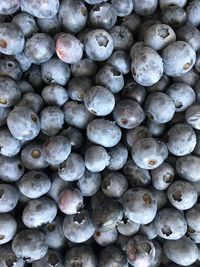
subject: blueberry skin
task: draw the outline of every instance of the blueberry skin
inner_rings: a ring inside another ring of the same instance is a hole
[[[154,223],[152,222],[148,223],[150,224],[142,225],[140,227],[138,233],[143,235],[148,236],[146,237],[150,240],[155,240],[155,239],[157,236],[157,234],[155,230]]]
[[[177,83],[173,83],[167,88],[166,92],[168,95],[172,100],[173,101],[176,108],[176,112],[181,112],[185,110],[194,102],[196,97],[193,88],[189,85],[185,83],[179,82]]]
[[[7,2],[9,1],[3,0],[2,0],[0,6],[0,14],[6,15],[10,15],[14,13],[19,9],[20,5],[20,4],[19,0],[14,0]]]
[[[0,245],[7,243],[12,240],[17,230],[17,223],[15,219],[9,214],[1,214],[0,217],[0,235],[1,239],[0,241]]]
[[[92,219],[94,223],[94,224],[99,231],[105,232],[114,228],[118,225],[116,224],[121,221],[123,216],[123,209],[121,205],[117,200],[112,199],[108,199],[104,201],[92,211]]]
[[[185,210],[189,209],[193,207],[197,201],[197,196],[198,198],[197,191],[192,183],[182,180],[177,180],[171,184],[168,189],[167,192],[168,199],[169,201],[176,209],[181,210]]]
[[[144,39],[144,45],[147,46],[151,47],[157,51],[157,50],[161,50],[173,42],[176,41],[176,35],[175,33],[171,27],[165,24],[158,24],[151,26],[145,34]]]
[[[115,10],[111,4],[105,3],[100,3],[102,4],[98,4],[94,5],[89,14],[89,20],[92,27],[97,28],[101,28],[107,30],[112,28],[115,24],[117,20],[117,14]]]
[[[144,36],[148,29],[152,26],[156,24],[160,24],[161,22],[160,20],[152,18],[152,19],[145,20],[143,23],[142,22],[140,26],[139,24],[138,34],[138,38],[139,42],[136,42],[137,45],[142,46],[142,44],[144,40]]]
[[[153,136],[154,137],[159,137],[163,134],[164,134],[166,128],[166,124],[161,123],[157,123],[157,122],[151,120],[147,120],[147,123],[149,135]]]
[[[137,233],[140,227],[140,224],[138,224],[128,219],[123,219],[122,221],[118,223],[117,228],[118,232],[124,236],[128,236],[128,237],[133,235]]]
[[[72,215],[66,215],[63,222],[63,231],[67,239],[75,243],[81,243],[87,241],[93,235],[95,231],[95,227],[90,217],[90,215],[88,211],[86,210],[82,210],[77,213],[78,214]]]
[[[1,245],[0,250],[0,263],[2,267],[9,267],[9,265],[17,267],[24,267],[25,262],[24,261],[22,258],[17,258],[13,251],[12,252],[11,244],[4,244],[6,245]]]
[[[186,155],[188,156],[184,156],[177,159],[176,164],[176,171],[179,176],[180,177],[190,182],[196,182],[200,181],[200,158],[196,156],[192,155]]]
[[[132,34],[126,27],[117,25],[119,26],[114,26],[113,28],[109,30],[109,32],[113,40],[114,45],[114,49],[116,50],[129,51],[130,48],[133,42],[133,38]]]
[[[23,141],[31,140],[36,137],[39,133],[40,129],[40,122],[38,117],[36,113],[32,111],[33,110],[29,108],[24,106],[25,107],[18,107],[14,109],[10,112],[8,117],[7,120],[7,124],[10,131],[13,136],[17,139]]]
[[[132,34],[136,34],[138,30],[140,25],[142,22],[141,17],[136,14],[137,13],[131,12],[133,13],[123,18],[123,21],[121,25],[126,27]]]
[[[17,59],[16,60],[14,59],[8,58],[10,59],[0,59],[0,70],[1,76],[6,76],[11,78],[16,81],[19,81],[21,78],[22,74],[22,70],[20,64]],[[16,56],[18,55],[13,56],[16,58]]]
[[[21,193],[23,194],[29,198],[33,199],[38,198],[46,194],[50,189],[51,185],[51,181],[47,174],[41,171],[29,171],[20,178],[22,179],[19,180],[17,185]]]
[[[16,155],[17,155],[21,148],[21,144],[19,140],[18,140],[12,136],[8,129],[5,128],[5,129],[0,130],[0,154],[8,157],[12,157]]]
[[[49,198],[45,197],[39,197],[41,198],[34,199],[29,201],[26,205],[23,211],[22,216],[22,220],[26,227],[31,228],[39,228],[43,226],[52,222],[56,216],[57,212],[57,207],[54,201]]]
[[[197,131],[196,130],[197,143],[193,151],[193,154],[196,156],[200,156],[200,133]]]
[[[116,104],[116,105],[113,111],[113,117],[116,123],[121,127],[127,129],[131,129],[136,127],[140,125],[144,119],[145,117],[143,110],[137,102],[133,100],[129,99],[125,99],[120,101]]]
[[[200,48],[198,51],[197,49],[196,56],[196,61],[194,66],[196,71],[199,73],[200,73]]]
[[[78,180],[77,185],[78,188],[81,192],[83,196],[90,197],[94,195],[94,194],[98,192],[101,186],[101,173],[99,172],[92,172],[86,169],[82,177]]]
[[[59,9],[59,0],[44,0],[40,1],[28,0],[21,0],[20,4],[21,10],[30,14],[38,18],[49,18],[54,17],[57,13]]]
[[[128,74],[130,72],[131,64],[131,59],[129,55],[125,51],[121,50],[116,50],[118,51],[114,51],[110,57],[108,59],[106,63],[116,68],[124,75]]]
[[[26,71],[31,67],[32,63],[30,60],[31,59],[28,59],[24,52],[24,49],[22,52],[12,56],[19,62],[21,69],[21,70],[25,72]]]
[[[35,20],[33,16],[27,13],[23,12],[20,13],[15,15],[12,20],[12,23],[16,24],[20,28],[23,33],[25,38],[28,38],[32,36],[33,34],[38,32],[38,28]]]
[[[21,159],[24,166],[29,170],[40,170],[45,168],[48,166],[48,162],[45,159],[43,151],[43,145],[37,142],[30,142],[30,143],[24,146],[23,147],[21,151]]]
[[[171,127],[167,134],[167,144],[166,142],[169,151],[173,154],[177,156],[183,156],[189,154],[193,151],[195,147],[197,142],[196,139],[196,135],[194,131],[190,126],[185,123],[179,123]]]
[[[125,84],[125,85],[122,90],[121,95],[122,93],[123,98],[129,98],[135,101],[139,104],[142,105],[145,100],[147,93],[146,94],[146,89],[141,85],[132,80],[128,80]]]
[[[95,74],[97,70],[97,66],[96,62],[91,60],[92,59],[86,58],[84,58],[77,62],[78,63],[71,64],[71,71],[74,77],[93,77]]]
[[[190,266],[197,260],[198,256],[198,249],[195,243],[190,239],[186,237],[184,237],[178,240],[166,240],[163,245],[163,251],[166,256],[172,261],[182,266]],[[187,256],[190,255],[190,257]]]
[[[158,82],[151,86],[147,87],[147,91],[150,93],[158,92],[162,92],[166,90],[169,87],[170,83],[170,79],[167,75],[163,74],[161,78]]]
[[[150,267],[154,260],[156,251],[155,252],[155,247],[152,241],[149,240],[146,236],[142,235],[135,235],[135,236],[131,238],[128,242],[127,246],[126,251],[127,258],[129,263],[134,266],[143,266]]]
[[[61,33],[58,37],[56,41],[56,51],[57,55],[64,63],[73,64],[78,62],[82,58],[83,54],[83,44],[75,37],[71,34]]]
[[[124,17],[130,14],[133,10],[133,1],[129,0],[126,0],[122,2],[119,0],[111,0],[111,3],[113,7],[116,11],[117,12],[117,16],[122,17]]]
[[[94,86],[85,92],[84,97],[84,104],[89,111],[93,114],[97,116],[105,116],[109,114],[113,111],[115,104],[115,99],[113,94],[106,88],[102,86]]]
[[[98,4],[103,2],[107,2],[109,0],[84,0],[85,2],[91,5]]]
[[[150,189],[155,198],[157,202],[157,204],[158,210],[163,209],[161,208],[166,207],[166,205],[168,202],[167,195],[166,191],[162,190],[158,190],[156,189],[152,186],[151,185]]]
[[[43,151],[44,157],[47,162],[51,164],[60,164],[64,162],[69,156],[71,152],[71,146],[68,139],[63,136],[59,136],[53,136],[46,140],[43,145]]]
[[[200,204],[198,203],[196,203],[192,208],[186,211],[185,212],[185,216],[187,223],[189,226],[190,227],[196,231],[200,231],[199,220],[200,222]]]
[[[148,47],[142,47],[137,49],[137,53],[134,53],[134,57],[132,57],[132,61],[131,68],[133,77],[135,81],[141,85],[146,86],[150,86],[154,84],[159,81],[163,74],[163,61],[159,54],[152,48]]]
[[[65,181],[74,181],[80,179],[84,173],[85,169],[85,163],[81,155],[76,153],[71,153],[68,158],[64,161],[63,161],[59,167],[58,171],[60,178],[61,178]]]
[[[112,38],[110,34],[106,31],[102,29],[94,29],[96,30],[89,31],[86,35],[84,39],[84,41],[85,51],[89,59],[96,61],[103,61],[109,58],[111,55],[113,51],[114,47],[114,43]]]
[[[62,86],[55,84],[50,84],[43,88],[41,94],[42,98],[47,105],[51,105],[60,107],[62,106],[68,101],[69,97],[67,90]]]
[[[12,242],[12,249],[15,254],[18,258],[22,258],[28,263],[40,259],[47,253],[48,247],[45,236],[41,231],[32,229],[26,229],[28,230],[24,230],[17,233]]]
[[[183,41],[177,41],[170,44],[170,45],[163,49],[162,53],[164,69],[165,74],[166,74],[171,77],[179,77],[191,70],[195,63],[196,59],[196,54],[192,47],[190,45]]]
[[[65,267],[73,267],[73,265],[78,264],[82,265],[82,267],[97,267],[97,259],[94,252],[92,247],[88,246],[81,245],[77,246],[74,246],[69,249],[66,254],[65,259]]]
[[[127,180],[125,176],[119,172],[111,172],[103,178],[101,186],[102,190],[106,197],[111,198],[118,198],[122,197],[125,192],[128,188],[128,184]]]
[[[199,45],[200,39],[200,32],[195,26],[191,25],[186,25],[182,27],[181,27],[176,31],[176,35],[178,39],[186,42],[191,45],[195,52],[200,48],[200,43]]]
[[[1,127],[6,125],[7,118],[11,110],[11,108],[5,108],[0,106],[0,125]]]
[[[64,213],[68,215],[73,215],[77,213],[83,206],[83,198],[82,194],[78,189],[74,188],[70,189],[69,187],[68,189],[64,189],[60,194],[58,198],[58,206],[60,210]]]
[[[20,100],[20,101],[17,102],[16,107],[22,107],[24,106],[32,109],[35,113],[39,113],[42,109],[44,107],[44,103],[42,98],[39,94],[32,92],[28,92],[30,93],[25,93]]]
[[[173,240],[177,240],[181,238],[186,234],[187,230],[187,223],[182,213],[177,210],[173,208],[164,208],[166,209],[161,209],[157,214],[154,220],[154,225],[156,232],[161,238],[166,239]]]
[[[186,21],[186,13],[184,9],[180,7],[172,5],[163,10],[161,14],[162,14],[161,20],[163,21],[161,22],[170,26],[174,29],[178,28],[184,25]]]
[[[24,167],[21,160],[17,157],[16,156],[12,157],[8,157],[1,155],[0,156],[0,176],[2,181],[10,183],[15,182],[20,179],[24,172]]]
[[[1,183],[0,186],[0,197],[1,195],[0,202],[0,214],[2,213],[6,213],[12,211],[16,206],[18,202],[19,197],[17,189],[16,190],[15,186],[9,184]]]
[[[198,0],[193,0],[195,1],[191,1],[188,5],[186,10],[187,18],[187,23],[190,24],[191,24],[197,27],[200,25],[200,20],[199,16],[200,8],[200,4]]]
[[[140,167],[146,169],[154,169],[161,165],[168,156],[168,153],[167,146],[162,142],[153,138],[143,138],[138,141],[132,151],[132,157],[135,163]]]
[[[78,1],[68,0],[63,0],[61,4],[58,12],[58,16],[62,26],[65,31],[67,31],[75,33],[82,31],[86,25],[87,19],[87,9],[83,2],[79,0]]]
[[[100,145],[104,147],[112,147],[118,144],[121,138],[122,133],[121,132],[120,128],[111,121],[103,119],[95,119],[88,123],[86,130],[87,138],[92,142],[96,144]]]
[[[72,126],[68,127],[69,128],[62,130],[64,131],[61,131],[59,135],[61,135],[67,138],[69,141],[71,145],[72,149],[72,151],[77,151],[82,147],[83,143],[83,136],[82,132],[78,129],[74,127],[70,127]]]
[[[169,6],[176,5],[174,6],[182,7],[182,8],[186,5],[187,1],[188,0],[160,0],[159,3],[160,8],[163,9],[167,8]]]
[[[125,216],[132,221],[139,224],[145,224],[149,223],[153,220],[156,215],[157,209],[157,202],[152,193],[148,190],[144,188],[139,187],[135,187],[130,189],[124,194],[122,202]]]
[[[106,247],[107,246],[115,244],[118,238],[118,232],[116,228],[112,228],[112,229],[104,231],[101,231],[97,230],[93,236],[94,239],[98,245]]]
[[[50,18],[37,18],[36,20],[38,27],[40,31],[46,33],[51,36],[54,36],[60,32],[61,32],[61,22],[59,20],[58,15],[57,13],[54,17]]]
[[[25,44],[24,51],[26,56],[32,63],[36,64],[40,64],[45,62],[49,60],[53,55],[55,51],[55,44],[53,39],[48,35],[44,33],[37,33],[27,40]]]
[[[151,177],[149,171],[145,169],[141,168],[134,163],[132,159],[128,158],[128,159],[124,165],[122,171],[125,177],[127,178],[129,186],[133,187],[138,186],[145,186],[149,185],[151,181]]]
[[[70,78],[71,74],[70,68],[69,68],[68,64],[65,63],[60,60],[61,59],[55,58],[51,58],[46,62],[41,65],[41,73],[43,81],[48,84],[52,84],[61,85],[63,86],[67,84]]]
[[[115,264],[122,267],[128,267],[128,264],[125,253],[120,250],[117,246],[109,246],[105,248],[100,252],[99,259],[99,267],[110,267],[115,265]]]
[[[54,266],[59,267],[64,267],[63,260],[63,259],[60,253],[56,251],[52,250],[48,250],[47,254],[42,258],[39,260],[37,260],[32,263],[32,267],[50,267]]]
[[[71,79],[68,85],[68,93],[70,98],[75,101],[83,101],[84,97],[85,94],[87,90],[92,87],[92,80],[90,78],[84,77],[75,77]]]
[[[151,171],[152,183],[152,184],[156,189],[161,190],[166,190],[173,181],[175,175],[175,171],[173,167],[168,163],[164,162],[164,163],[160,165],[160,166],[156,168]]]
[[[134,10],[138,15],[145,16],[153,14],[156,9],[158,5],[158,0],[149,0],[145,1],[141,4],[142,3],[138,0],[133,0],[133,8]]]
[[[185,117],[186,122],[194,129],[200,130],[200,122],[199,118],[200,112],[200,105],[193,105],[191,106],[186,110]]]
[[[16,25],[12,23],[1,23],[0,28],[0,41],[1,39],[0,46],[0,52],[6,55],[14,55],[19,53],[23,51],[25,41],[24,36],[20,28]]]
[[[0,107],[4,107],[5,108],[14,106],[20,99],[21,95],[20,89],[19,88],[16,82],[12,79],[8,77],[0,77]]]
[[[120,143],[115,146],[111,148],[107,148],[109,149],[107,150],[110,158],[109,163],[110,164],[106,167],[110,170],[115,171],[119,170],[123,167],[127,160],[128,156],[128,151],[126,147],[122,144],[121,145]]]
[[[122,74],[116,67],[108,66],[104,66],[97,72],[95,77],[96,83],[97,84],[105,87],[110,90],[113,94],[115,94],[121,91],[124,85],[124,79]]]
[[[49,106],[45,108],[44,108],[40,114],[41,130],[43,133],[49,136],[52,136],[57,134],[62,130],[64,122],[64,114],[62,110],[59,107],[55,106]]]
[[[67,101],[63,107],[63,111],[65,116],[65,121],[66,123],[75,127],[79,129],[85,129],[90,121],[94,118],[94,115],[87,109],[83,103],[79,103],[75,101]]]

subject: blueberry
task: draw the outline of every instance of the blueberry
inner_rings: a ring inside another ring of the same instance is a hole
[[[128,267],[128,264],[125,253],[120,250],[117,246],[109,246],[105,248],[100,252],[99,259],[99,267],[110,267],[116,265],[123,267]]]
[[[152,184],[156,189],[161,190],[166,190],[173,181],[175,175],[175,171],[173,167],[169,164],[165,162],[163,164],[156,168],[152,170],[151,169]]]
[[[76,153],[71,153],[66,160],[61,163],[58,170],[59,176],[65,181],[72,181],[80,179],[84,173],[85,169],[85,163],[81,155]]]
[[[146,236],[142,235],[134,235],[129,241],[127,245],[126,253],[128,261],[131,265],[136,266],[134,267],[145,266],[150,267],[153,262],[155,258],[155,247],[152,241],[149,240]]]
[[[100,116],[105,116],[111,113],[114,108],[115,104],[115,99],[113,94],[106,88],[102,86],[94,86],[85,92],[84,97],[84,103],[86,107],[89,111],[95,115]]]
[[[200,43],[200,33],[198,29],[195,26],[191,25],[185,25],[177,30],[176,33],[178,39],[186,42],[191,45],[195,52],[196,51],[200,48],[199,41]]]
[[[87,149],[85,153],[85,164],[87,169],[92,172],[99,172],[105,169],[105,168],[109,163],[109,156],[106,151],[102,146],[99,146],[95,145],[97,146],[92,146]]]
[[[138,15],[145,16],[153,14],[156,9],[158,5],[158,0],[147,0],[142,3],[138,0],[133,0],[133,6],[134,10]]]
[[[182,7],[182,8],[186,5],[187,1],[188,0],[160,0],[159,3],[160,8],[163,9],[167,8],[169,6],[173,6],[173,5],[175,6]]]
[[[21,193],[28,197],[33,199],[38,198],[44,195],[49,191],[51,186],[51,182],[47,174],[41,171],[30,171],[28,172],[22,176],[17,185]]]
[[[59,58],[65,63],[72,64],[76,63],[82,58],[83,54],[83,44],[75,37],[72,34],[62,33],[58,36],[56,43],[56,52]]]
[[[185,123],[179,123],[171,127],[167,134],[167,146],[170,152],[175,155],[178,156],[183,156],[191,153],[194,149],[196,145],[196,135],[194,131],[190,126]]]
[[[65,137],[69,140],[72,147],[72,150],[75,151],[79,150],[82,147],[83,143],[83,136],[82,132],[78,129],[74,127],[70,127],[72,126],[68,127],[68,128],[61,131],[60,134],[61,135]]]
[[[113,116],[115,121],[119,126],[123,128],[130,129],[134,128],[140,125],[144,119],[144,113],[142,109],[138,103],[133,100],[128,99],[126,100],[122,100],[117,103],[115,107],[113,112]]]
[[[40,66],[33,64],[32,64],[30,68],[24,73],[24,79],[26,79],[26,81],[30,83],[35,89],[41,89],[42,86],[43,88],[43,82],[41,74],[41,70]]]
[[[9,214],[1,214],[0,217],[0,243],[1,245],[7,243],[12,240],[17,230],[17,223],[15,219]]]
[[[126,219],[124,219],[120,222],[118,223],[117,228],[118,232],[123,235],[126,236],[131,236],[137,233],[140,227],[140,224],[138,224],[130,220],[125,218]]]
[[[158,236],[157,235],[155,228],[154,223],[153,221],[149,223],[144,225],[141,225],[138,232],[140,234],[147,236],[148,239],[151,240],[156,240],[154,239]]]
[[[161,19],[164,24],[168,24],[170,26],[174,29],[178,28],[184,25],[186,21],[186,13],[184,9],[178,6],[172,6],[168,6],[168,7],[162,11],[162,15]]]
[[[75,101],[83,101],[84,97],[85,94],[88,89],[91,88],[92,84],[92,80],[86,77],[75,77],[71,79],[68,85],[68,93],[70,98]]]
[[[196,130],[197,143],[194,150],[193,149],[193,154],[197,156],[200,156],[200,133],[197,131]]]
[[[36,113],[32,111],[33,110],[29,108],[24,106],[25,107],[18,107],[14,109],[10,112],[8,117],[7,120],[7,124],[9,129],[11,133],[16,139],[24,141],[27,140],[31,140],[36,137],[39,133],[40,129],[40,124],[39,119]]]
[[[89,31],[86,35],[84,39],[85,51],[89,59],[97,61],[103,61],[109,58],[111,55],[113,51],[114,47],[114,43],[112,38],[110,34],[106,31],[102,29],[94,29],[96,30]]]
[[[56,251],[50,250],[48,250],[47,254],[42,258],[39,260],[37,260],[32,263],[32,267],[64,267],[63,260],[63,259],[60,253]]]
[[[38,228],[43,226],[52,222],[56,216],[57,212],[57,207],[53,200],[49,198],[45,197],[39,197],[41,198],[34,199],[29,201],[26,205],[23,211],[22,216],[23,223],[24,223],[26,227],[31,228]]]
[[[88,246],[78,245],[80,246],[74,246],[67,251],[65,259],[65,267],[72,267],[75,265],[80,265],[83,267],[96,267],[97,265],[97,259],[93,250],[92,247]]]
[[[166,90],[169,86],[170,82],[170,78],[167,75],[163,74],[160,80],[156,83],[151,86],[147,87],[147,91],[150,93],[158,92],[162,92]]]
[[[121,145],[120,143],[115,146],[107,149],[108,153],[108,154],[110,158],[109,161],[109,165],[106,167],[110,170],[116,171],[121,169],[124,165],[125,164],[128,157],[128,151],[126,147],[122,144]]]
[[[11,108],[5,108],[0,106],[0,126],[5,126],[6,124],[7,118],[10,112]]]
[[[65,120],[68,124],[78,128],[79,129],[85,129],[90,121],[94,118],[94,115],[87,109],[83,103],[79,103],[75,101],[69,101],[67,102],[66,102],[63,108],[63,111],[65,116]]]
[[[55,84],[51,84],[43,88],[41,93],[42,97],[42,98],[47,105],[51,105],[60,107],[65,104],[68,100],[69,98],[67,90],[62,86]]]
[[[159,137],[163,134],[164,134],[166,128],[166,124],[162,123],[158,123],[155,121],[153,121],[149,119],[148,118],[147,123],[149,135],[153,136],[154,137]]]
[[[132,73],[133,77],[136,82],[144,86],[150,86],[154,84],[159,81],[163,74],[163,63],[162,59],[158,53],[152,48],[148,47],[141,47],[137,49],[136,50],[134,54],[133,52],[132,65],[131,64]]]
[[[101,231],[97,230],[93,236],[94,239],[98,245],[106,247],[107,246],[112,245],[117,241],[118,237],[118,232],[116,228],[112,228],[112,229],[104,231]]]
[[[149,223],[153,220],[156,215],[157,209],[157,202],[152,193],[147,189],[139,187],[135,188],[130,189],[124,194],[123,198],[123,202],[124,213],[127,218],[136,223],[141,224],[145,224]]]
[[[173,42],[176,41],[176,37],[175,33],[171,27],[165,24],[157,24],[150,27],[145,34],[144,39],[144,45],[147,46],[151,47],[156,50],[161,50]]]
[[[21,93],[19,88],[16,82],[12,79],[8,77],[0,77],[0,106],[3,107],[8,108],[6,107],[11,107],[18,102],[21,96]]]
[[[9,1],[3,0],[2,0],[0,6],[0,14],[6,15],[10,15],[16,12],[19,8],[20,4],[19,0],[12,0],[8,2]]]
[[[139,44],[142,45],[142,43],[144,40],[145,33],[146,33],[151,26],[158,24],[162,23],[161,22],[160,20],[152,18],[153,19],[148,19],[144,21],[144,22],[139,25],[138,34],[138,40],[140,41]],[[138,44],[138,43],[139,42],[135,43]]]
[[[136,101],[137,103],[141,105],[144,101],[146,97],[147,93],[145,88],[141,85],[132,80],[128,80],[123,88],[121,93],[122,93],[123,98],[129,98]]]
[[[115,10],[111,4],[105,3],[100,3],[102,4],[97,4],[93,6],[90,12],[89,17],[90,23],[92,27],[97,28],[101,28],[107,30],[112,28],[115,24],[117,20],[117,14]]]
[[[13,185],[2,183],[0,185],[0,213],[4,213],[12,211],[16,206],[19,198],[18,192],[16,188]]]
[[[125,51],[121,50],[117,50],[116,52],[115,50],[109,58],[108,57],[107,64],[112,66],[116,68],[124,75],[128,74],[130,72],[131,62],[130,56]]]
[[[130,32],[134,34],[137,33],[137,32],[142,21],[140,16],[133,12],[129,15],[124,17],[123,20],[122,24],[121,25],[126,27]]]
[[[200,20],[198,14],[199,16],[200,8],[200,4],[198,0],[193,0],[195,1],[191,1],[188,5],[186,11],[187,16],[187,20],[188,24],[191,24],[195,26],[199,26],[200,24]]]
[[[89,239],[93,235],[95,231],[95,227],[92,221],[91,220],[89,212],[86,210],[82,210],[80,211],[74,215],[66,215],[63,224],[63,229],[64,233],[68,240],[69,240],[75,243],[80,243],[84,242]]]
[[[45,62],[49,60],[53,55],[55,51],[55,45],[53,39],[48,35],[44,33],[36,33],[30,38],[26,41],[24,50],[25,52],[26,57],[33,63],[36,64],[40,64]]]
[[[193,241],[186,237],[184,237],[178,240],[166,240],[163,245],[163,251],[166,256],[172,261],[182,266],[190,266],[197,260],[198,256],[198,249],[196,245]],[[190,255],[189,257],[187,256]]]
[[[107,88],[114,94],[115,94],[121,91],[124,85],[124,78],[122,74],[116,67],[110,66],[103,66],[96,74],[95,79],[97,84],[103,86]]]
[[[200,217],[200,204],[198,203],[196,203],[193,207],[185,212],[185,217],[187,221],[187,223],[189,226],[190,227],[196,231],[200,231],[199,223]]]
[[[102,190],[106,197],[111,198],[118,198],[122,197],[125,192],[128,188],[128,184],[127,180],[125,176],[119,172],[111,172],[103,178],[101,188],[102,186]]]
[[[169,201],[176,209],[181,210],[185,210],[189,209],[193,207],[197,201],[197,191],[192,183],[182,180],[176,180],[176,181],[172,183],[169,187],[167,191],[167,194]]]
[[[156,168],[162,164],[167,157],[168,155],[168,151],[166,145],[161,141],[154,138],[143,138],[138,141],[132,151],[132,157],[135,163],[140,167],[146,169],[152,169]]]
[[[16,25],[12,23],[1,23],[0,28],[0,52],[6,55],[14,55],[19,53],[23,51],[25,41],[24,36],[20,28]]]
[[[97,70],[97,66],[96,62],[91,60],[92,59],[86,58],[84,58],[77,62],[78,63],[71,64],[71,71],[74,77],[84,77],[86,76],[91,77],[95,74]]]
[[[15,182],[20,179],[24,172],[24,167],[21,160],[16,156],[12,157],[8,157],[0,155],[0,174],[1,180],[3,180],[5,182]]]
[[[164,239],[174,240],[178,240],[179,239],[185,235],[187,230],[187,225],[186,221],[184,217],[180,212],[173,208],[166,208],[159,211],[158,212],[154,220],[154,223],[155,229],[158,235]]]
[[[58,16],[64,30],[67,31],[75,33],[79,32],[84,29],[85,25],[86,27],[87,17],[87,9],[83,2],[79,0],[75,1],[71,0],[63,0],[61,4],[59,9]]]
[[[157,202],[157,204],[158,210],[163,209],[161,208],[165,207],[168,202],[167,195],[166,191],[162,190],[159,190],[155,189],[152,185],[149,189],[150,189],[155,198]]]
[[[52,84],[61,85],[63,86],[67,84],[69,80],[71,73],[70,69],[68,65],[57,58],[51,58],[46,62],[41,65],[41,73],[43,81],[48,84]]]
[[[40,31],[50,35],[50,36],[54,36],[61,31],[61,21],[60,23],[57,13],[54,17],[48,18],[37,18],[36,20],[38,27]]]
[[[26,71],[31,67],[32,63],[27,57],[25,54],[24,49],[22,52],[17,54],[13,56],[17,61],[20,65],[22,71]]]
[[[17,102],[16,107],[27,107],[32,109],[35,113],[39,113],[42,109],[44,107],[44,103],[43,100],[39,94],[32,92],[27,92],[29,93],[25,93],[21,98],[20,101]]]
[[[21,10],[30,14],[38,18],[49,18],[54,17],[57,13],[59,9],[59,0],[44,0],[35,2],[34,0],[21,0],[20,5],[21,3]]]
[[[92,196],[99,191],[101,184],[101,173],[99,172],[92,172],[86,169],[82,177],[78,180],[77,185],[78,189],[81,191],[82,195],[88,197]]]
[[[21,148],[21,144],[19,140],[18,140],[12,136],[8,129],[5,128],[0,130],[0,154],[5,156],[12,157],[17,155]]]
[[[19,81],[21,78],[22,74],[22,70],[20,64],[17,59],[17,55],[15,55],[16,60],[10,58],[8,59],[1,59],[0,62],[0,70],[1,76],[6,76],[11,78],[16,81]]]
[[[130,14],[133,10],[133,1],[131,0],[125,0],[122,2],[119,0],[111,0],[111,3],[113,7],[116,11],[117,12],[117,16],[122,17],[124,17]]]
[[[114,48],[116,50],[129,51],[130,48],[133,42],[133,38],[132,34],[126,27],[122,26],[115,26],[109,30],[109,32],[113,40]]]
[[[185,117],[186,122],[193,128],[199,130],[200,130],[200,121],[199,117],[200,113],[200,105],[193,105],[191,106],[186,110]]]
[[[177,41],[170,44],[170,45],[163,49],[162,54],[163,59],[164,71],[167,75],[173,77],[177,77],[181,76],[191,70],[194,64],[195,64],[196,56],[195,52],[191,46],[185,42],[183,41]]]
[[[188,156],[184,156],[177,159],[176,164],[176,171],[179,176],[180,177],[191,182],[196,182],[200,181],[200,168],[199,170],[200,165],[200,161],[199,157],[191,155],[186,155]]]
[[[88,123],[86,131],[87,135],[87,138],[92,142],[101,145],[105,147],[112,147],[118,144],[121,138],[122,133],[121,132],[120,128],[111,121],[103,119],[95,119]]]
[[[83,198],[82,194],[79,190],[75,188],[70,189],[68,188],[69,189],[64,189],[60,194],[58,198],[58,206],[60,210],[64,213],[68,215],[72,215],[77,213],[83,206]]]
[[[173,101],[176,108],[176,112],[180,112],[186,110],[195,100],[195,93],[191,86],[185,83],[181,83],[173,83],[168,87],[166,92]]]
[[[47,139],[43,145],[43,151],[44,157],[47,162],[51,164],[60,164],[64,162],[69,156],[71,152],[71,146],[68,139],[63,136],[53,136],[48,139]]]
[[[24,260],[21,258],[17,258],[16,256],[12,250],[11,245],[5,244],[7,245],[1,245],[0,250],[0,263],[2,266],[3,267],[13,267],[11,266],[20,267],[24,267]]]
[[[41,231],[32,229],[27,229],[17,233],[12,242],[12,249],[15,254],[18,258],[22,258],[27,262],[31,262],[40,259],[47,253],[48,247],[45,236]]]

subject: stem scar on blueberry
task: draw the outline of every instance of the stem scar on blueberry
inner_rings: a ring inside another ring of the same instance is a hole
[[[189,69],[189,68],[191,64],[191,63],[188,62],[184,64],[183,69],[185,70]]]
[[[55,224],[52,223],[48,225],[47,228],[49,232],[53,232],[56,228]]]
[[[31,114],[31,118],[33,122],[37,122],[37,117],[33,114]]]
[[[164,235],[169,236],[172,234],[172,231],[170,226],[166,225],[164,225],[161,230]]]
[[[34,150],[31,152],[31,156],[34,158],[40,158],[41,154],[42,153],[38,150]]]
[[[5,49],[6,47],[7,49],[7,42],[5,40],[1,39],[0,42],[0,47]]]
[[[147,204],[151,204],[152,203],[152,199],[151,196],[147,195],[149,194],[144,194],[143,197],[144,203]]]
[[[8,103],[8,101],[4,98],[0,98],[0,104],[4,105]]]
[[[182,200],[182,195],[181,191],[175,191],[172,195],[173,199],[176,201],[181,202]]]
[[[150,166],[153,166],[157,164],[157,160],[149,160],[148,163]]]
[[[189,226],[188,227],[187,232],[190,234],[195,233],[195,230]]]

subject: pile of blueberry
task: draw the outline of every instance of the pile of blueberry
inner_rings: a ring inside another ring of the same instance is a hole
[[[157,267],[200,266],[200,0],[0,0],[0,267]]]

